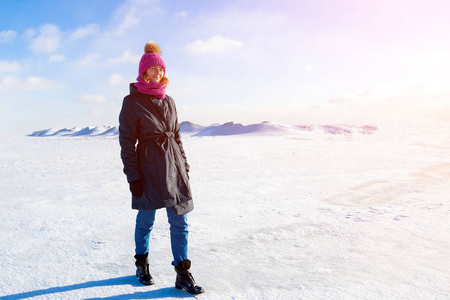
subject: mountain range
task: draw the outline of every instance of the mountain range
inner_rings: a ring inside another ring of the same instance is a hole
[[[295,135],[315,132],[333,135],[374,134],[379,128],[374,125],[366,125],[360,126],[339,124],[337,125],[286,125],[267,121],[255,124],[245,125],[239,123],[229,122],[222,124],[214,124],[207,126],[199,125],[188,121],[180,122],[180,131],[183,135],[194,136],[216,136],[239,135]],[[62,136],[66,137],[89,136],[114,136],[119,135],[119,130],[117,126],[106,126],[91,126],[83,128],[78,127],[70,128],[53,128],[36,131],[27,135],[34,137],[41,137]]]

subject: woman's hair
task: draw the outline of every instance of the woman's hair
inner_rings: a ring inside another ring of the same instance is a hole
[[[161,83],[167,88],[169,83],[169,79],[165,76],[160,80],[160,84]]]

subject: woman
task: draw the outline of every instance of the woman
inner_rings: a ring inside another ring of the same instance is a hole
[[[204,292],[203,288],[197,286],[190,272],[191,263],[187,256],[188,234],[187,213],[193,209],[193,205],[188,175],[189,167],[181,141],[179,125],[174,100],[165,93],[168,82],[166,75],[166,66],[161,56],[161,50],[155,42],[148,42],[145,47],[145,52],[140,61],[137,82],[130,85],[130,94],[124,98],[122,109],[120,113],[119,139],[121,147],[121,156],[132,196],[132,208],[138,210],[136,221],[135,236],[137,277],[142,284],[148,285],[155,284],[150,274],[148,257],[149,245],[149,237],[154,223],[156,209],[166,208],[171,234],[171,246],[174,259],[172,263],[177,274],[175,286],[179,289],[185,289],[188,293],[197,294]]]

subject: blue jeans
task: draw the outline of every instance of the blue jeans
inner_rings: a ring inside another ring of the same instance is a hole
[[[188,243],[188,233],[187,214],[183,215],[177,215],[173,207],[166,208],[168,219],[170,226],[171,246],[173,257],[172,265],[176,266],[183,260],[187,259]],[[136,254],[145,254],[149,252],[149,237],[154,224],[156,210],[139,210],[136,219],[135,238],[136,250],[135,248]]]

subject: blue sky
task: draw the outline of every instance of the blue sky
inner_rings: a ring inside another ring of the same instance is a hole
[[[116,125],[123,97],[128,93],[129,83],[135,81],[139,60],[147,40],[154,40],[161,46],[171,82],[167,93],[176,100],[180,121],[187,120],[203,125],[233,121],[247,124],[265,121],[293,124],[349,123],[356,124],[375,123],[393,119],[450,121],[450,37],[448,33],[450,4],[444,0],[416,1],[408,0],[372,1],[331,0],[263,1],[240,0],[220,1],[95,0],[85,1],[22,1],[0,0],[0,131],[30,131],[53,127],[67,127],[95,125]]]

